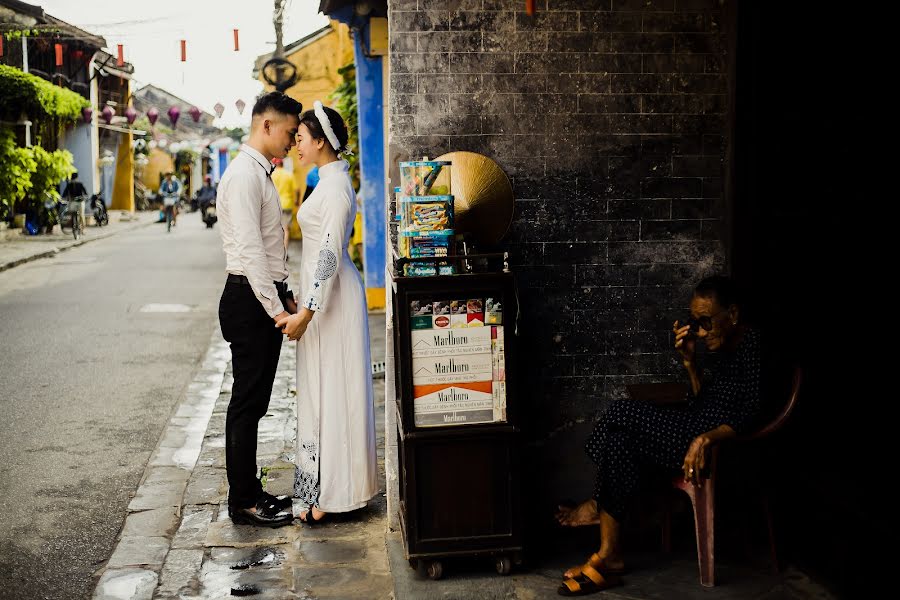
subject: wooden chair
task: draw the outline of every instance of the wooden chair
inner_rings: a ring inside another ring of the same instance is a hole
[[[686,481],[679,475],[672,479],[672,486],[686,493],[691,500],[694,515],[701,586],[710,587],[715,585],[714,540],[715,490],[720,444],[711,448],[708,463],[708,473],[700,487]],[[766,438],[782,428],[788,420],[796,407],[802,378],[802,370],[798,367],[793,370],[793,379],[789,396],[776,416],[763,427],[751,434],[727,440],[728,444],[740,444]],[[678,384],[636,384],[626,388],[633,399],[647,400],[657,403],[671,403],[676,401],[680,391],[680,398],[684,397],[685,387]],[[770,548],[774,569],[778,572],[778,565],[772,517],[768,499],[764,497],[763,501],[768,530]],[[666,551],[671,551],[671,513],[666,509],[663,525],[663,546]]]

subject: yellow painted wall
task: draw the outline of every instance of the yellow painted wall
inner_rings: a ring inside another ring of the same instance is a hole
[[[158,192],[160,181],[160,175],[168,171],[174,171],[175,167],[174,160],[170,154],[157,148],[153,148],[150,152],[148,157],[149,161],[144,170],[143,175],[143,183],[154,193]]]
[[[337,70],[353,61],[353,45],[348,26],[332,19],[331,24],[332,32],[305,46],[288,52],[285,58],[296,66],[301,77],[298,83],[286,91],[287,95],[302,103],[304,111],[312,109],[315,100],[320,100],[326,105],[330,104],[328,97],[338,86],[343,81]],[[301,199],[304,195],[306,188],[306,176],[310,167],[297,168],[298,157],[295,148],[289,155],[295,167],[293,173]],[[290,231],[292,239],[299,239],[300,232],[295,219],[293,218]],[[259,79],[264,85],[266,92],[275,89],[265,82],[260,71]]]
[[[111,208],[125,211],[134,212],[135,208],[134,181],[134,156],[132,148],[133,133],[119,133],[120,137],[112,197]]]

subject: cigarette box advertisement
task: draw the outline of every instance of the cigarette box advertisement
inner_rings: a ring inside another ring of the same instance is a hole
[[[434,330],[411,330],[412,358],[421,358],[452,355],[457,356],[471,354],[490,354],[492,349],[491,338],[491,328],[485,327],[478,327],[474,328]]]
[[[445,356],[414,358],[412,362],[413,380],[413,386],[440,384],[444,383],[449,384],[488,381],[492,381],[492,356],[489,352],[484,354],[471,354],[456,356]]]

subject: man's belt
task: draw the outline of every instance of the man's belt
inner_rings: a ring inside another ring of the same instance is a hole
[[[234,283],[238,284],[251,285],[247,277],[243,275],[232,274],[228,274],[227,279],[227,283]],[[283,293],[287,291],[287,282],[285,281],[280,282],[276,281],[272,281],[278,291]]]

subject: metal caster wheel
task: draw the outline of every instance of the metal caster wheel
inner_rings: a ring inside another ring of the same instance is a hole
[[[503,575],[509,575],[511,571],[512,566],[512,562],[510,558],[505,556],[497,559],[495,564],[496,568],[498,574]]]
[[[428,576],[432,580],[438,580],[442,578],[443,572],[442,564],[439,560],[428,563],[426,570]]]

